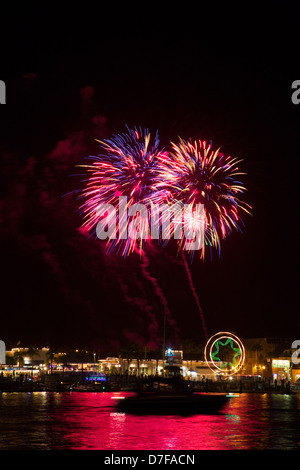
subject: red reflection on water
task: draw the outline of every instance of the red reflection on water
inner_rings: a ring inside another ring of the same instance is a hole
[[[231,399],[227,407],[230,414],[224,413],[213,415],[195,415],[187,417],[177,416],[138,416],[117,412],[115,406],[117,401],[113,399],[119,396],[128,397],[129,393],[106,393],[102,394],[92,393],[63,395],[59,418],[63,421],[63,442],[60,442],[59,447],[68,447],[74,449],[145,450],[216,449],[224,449],[247,448],[247,442],[238,441],[234,428],[240,425],[239,417],[234,413],[239,409],[237,399]],[[72,409],[72,413],[68,413],[69,404]],[[56,420],[52,423],[57,426]]]
[[[195,415],[186,417],[174,415],[170,416],[136,416],[117,412],[115,397],[131,395],[127,393],[57,393],[36,392],[32,393],[0,393],[0,449],[76,449],[105,450],[205,450],[244,449],[299,449],[300,437],[300,396],[277,395],[243,394],[236,398],[231,398],[218,415]]]

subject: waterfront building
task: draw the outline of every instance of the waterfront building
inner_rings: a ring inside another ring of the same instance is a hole
[[[214,380],[218,378],[210,369],[204,360],[202,353],[185,353],[184,350],[167,348],[165,352],[165,358],[151,357],[145,352],[144,358],[123,358],[119,356],[96,358],[96,354],[83,351],[75,351],[67,354],[63,352],[52,354],[49,348],[42,348],[38,349],[17,347],[6,352],[6,361],[0,365],[2,375],[35,375],[68,372],[102,373],[113,375],[148,376],[167,374],[171,375],[180,373],[184,378],[195,381]],[[292,340],[273,338],[251,338],[242,340],[246,351],[245,363],[238,376],[251,376],[274,381],[289,380],[295,383],[300,377],[300,366],[293,358],[296,349],[291,347]]]
[[[270,378],[277,381],[284,380],[289,380],[296,381],[300,376],[299,365],[293,362],[293,356],[295,353],[295,348],[292,347],[293,341],[292,339],[285,338],[263,337],[265,338],[252,338],[244,339],[243,342],[245,346],[246,354],[244,374],[248,375],[259,376],[263,378]]]

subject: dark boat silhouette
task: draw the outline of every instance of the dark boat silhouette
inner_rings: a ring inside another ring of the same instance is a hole
[[[123,412],[135,414],[161,414],[165,415],[210,414],[218,412],[224,406],[228,399],[227,394],[218,393],[194,392],[193,388],[185,381],[176,377],[177,378],[162,378],[144,382],[141,388],[135,395],[127,397],[118,401],[117,408],[118,412]]]

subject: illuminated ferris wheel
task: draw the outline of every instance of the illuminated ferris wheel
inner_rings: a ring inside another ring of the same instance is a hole
[[[204,351],[205,360],[209,368],[216,374],[227,376],[235,375],[243,366],[245,359],[245,349],[241,340],[235,335],[229,332],[219,332],[211,337],[207,342]]]

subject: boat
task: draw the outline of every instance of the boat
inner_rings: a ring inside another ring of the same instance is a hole
[[[72,386],[72,391],[77,392],[102,392],[110,390],[110,385],[108,379],[106,375],[101,373],[95,374],[88,374],[84,376]]]
[[[142,388],[134,395],[126,397],[119,397],[117,404],[117,411],[126,413],[139,414],[181,415],[202,414],[209,414],[218,412],[225,404],[229,398],[227,394],[223,393],[217,393],[197,392],[193,390],[193,387],[184,380],[176,378],[162,378],[162,379],[144,383]]]

